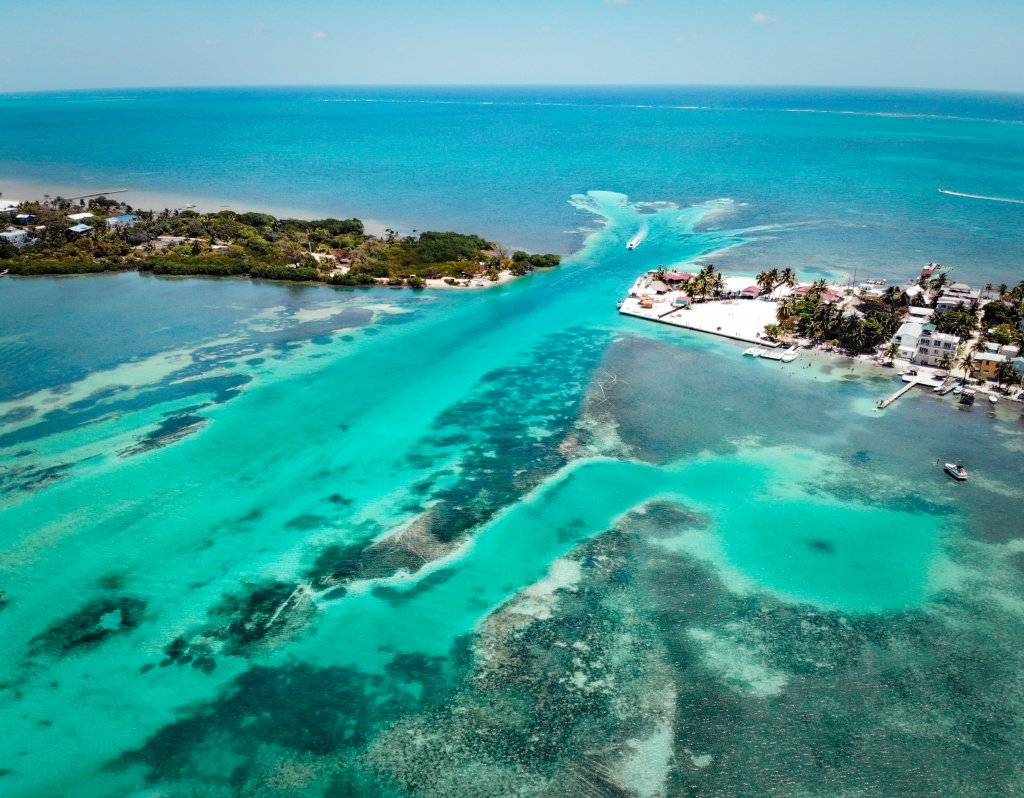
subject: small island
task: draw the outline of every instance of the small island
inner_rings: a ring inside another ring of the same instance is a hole
[[[140,211],[103,195],[71,200],[58,197],[42,201],[0,202],[0,272],[5,275],[53,275],[135,271],[164,275],[247,276],[251,278],[321,283],[354,287],[482,287],[501,283],[537,269],[559,266],[561,256],[508,250],[477,235],[430,231],[406,237],[388,229],[383,236],[368,235],[360,219],[280,219],[265,213],[224,210],[204,214],[191,209]]]

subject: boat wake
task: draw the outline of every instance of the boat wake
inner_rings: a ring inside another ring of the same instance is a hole
[[[939,192],[947,195],[968,198],[992,201],[1015,204],[1024,204],[1024,200],[966,193],[958,192],[945,189],[939,189]]]
[[[627,250],[634,250],[647,237],[649,230],[649,225],[645,222],[640,229],[627,244]]]

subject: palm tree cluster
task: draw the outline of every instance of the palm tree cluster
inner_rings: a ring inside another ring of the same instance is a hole
[[[861,298],[854,313],[846,312],[835,304],[825,301],[824,297],[827,286],[823,279],[813,284],[803,297],[791,296],[780,301],[776,313],[777,319],[783,326],[817,342],[828,341],[851,352],[863,352],[873,350],[893,336],[899,327],[905,306],[908,302],[906,295],[898,289],[889,290],[880,298]]]
[[[685,288],[693,295],[705,299],[710,296],[719,296],[724,288],[724,279],[721,273],[715,268],[712,263],[704,267],[685,284]]]
[[[772,268],[761,272],[757,275],[756,282],[764,294],[770,294],[777,288],[784,285],[788,286],[792,288],[796,285],[796,274],[794,270],[788,267],[784,269]]]

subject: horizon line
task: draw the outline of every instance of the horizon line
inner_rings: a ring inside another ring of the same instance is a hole
[[[169,91],[301,89],[482,89],[709,89],[782,90],[819,90],[875,92],[929,92],[955,94],[981,94],[1024,98],[1024,90],[957,88],[925,86],[826,84],[688,83],[552,83],[279,83],[175,85],[171,84],[132,86],[99,86],[68,88],[13,90],[0,90],[0,97],[27,95],[127,91],[139,92],[152,91]]]

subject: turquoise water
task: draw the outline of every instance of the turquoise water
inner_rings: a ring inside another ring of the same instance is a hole
[[[889,370],[856,374],[840,359],[806,359],[788,365],[744,361],[738,344],[618,317],[614,303],[646,264],[746,258],[777,234],[799,248],[843,232],[791,226],[733,192],[709,190],[691,203],[674,194],[567,191],[548,209],[548,195],[526,196],[509,157],[508,201],[511,234],[555,241],[558,229],[591,230],[560,269],[480,292],[352,291],[237,281],[166,279],[133,275],[0,281],[0,616],[5,644],[0,651],[0,785],[11,795],[810,795],[1009,795],[1019,791],[1020,711],[1022,427],[1011,408],[962,410],[929,394],[911,395],[880,415],[869,408],[894,388]],[[1008,265],[1015,258],[1009,233],[986,231],[976,241]],[[934,464],[953,455],[971,465],[972,482],[955,485]],[[384,177],[381,190],[399,210],[422,203],[422,185],[403,195]],[[1020,134],[1012,124],[977,122],[977,142]],[[341,103],[386,124],[395,103]],[[914,118],[922,141],[963,120]],[[449,186],[461,179],[450,156],[432,162]],[[957,99],[932,98],[928,113],[955,114]],[[854,141],[866,117],[835,116]],[[645,221],[651,233],[635,253],[624,244]],[[645,166],[655,175],[667,156],[654,146]],[[873,250],[880,261],[889,241],[875,227]],[[469,229],[490,225],[484,202]],[[871,117],[885,131],[909,120]],[[894,153],[901,144],[873,138],[870,145]],[[56,98],[4,99],[37,107]],[[932,170],[942,159],[922,144]],[[430,144],[412,158],[423,169]]]

